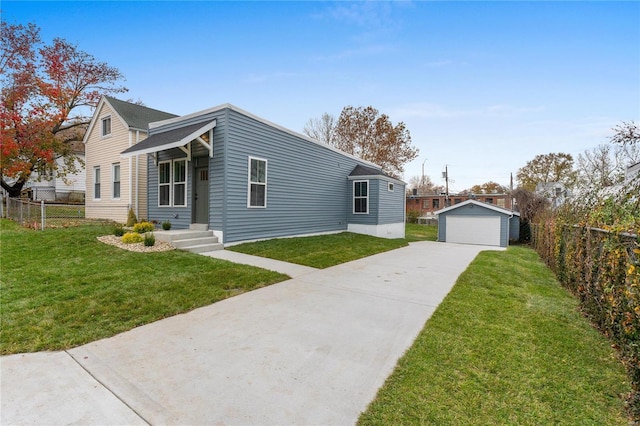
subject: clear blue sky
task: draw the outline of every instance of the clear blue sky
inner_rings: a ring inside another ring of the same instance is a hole
[[[186,114],[228,102],[293,130],[301,132],[306,121],[327,111],[337,116],[345,105],[373,106],[390,116],[392,122],[405,121],[421,157],[406,166],[405,179],[420,174],[424,160],[426,174],[439,184],[444,166],[448,166],[454,192],[492,180],[508,186],[510,175],[536,155],[557,152],[576,154],[606,142],[613,126],[623,121],[640,120],[640,2],[516,2],[215,2],[20,2],[3,0],[1,4],[2,19],[14,23],[32,22],[41,27],[44,40],[59,36],[124,72],[129,92],[121,97],[141,100],[148,106],[178,114]]]

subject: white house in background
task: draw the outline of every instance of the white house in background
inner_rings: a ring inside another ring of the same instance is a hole
[[[129,208],[133,208],[138,218],[147,218],[147,155],[139,155],[124,159],[120,156],[121,152],[145,139],[148,134],[148,123],[176,117],[176,115],[105,96],[99,102],[83,140],[85,147],[86,183],[85,213],[87,218],[110,219],[121,223],[126,222]]]
[[[548,199],[551,204],[552,208],[560,207],[566,200],[569,196],[569,194],[563,183],[559,182],[549,182],[543,183],[541,182],[536,185],[535,193],[540,195]]]
[[[625,182],[629,182],[634,178],[640,174],[640,162],[638,162],[626,168],[625,178]]]
[[[38,174],[34,172],[24,188],[29,194],[29,198],[38,201],[84,202],[86,183],[86,174],[84,166],[81,162],[85,161],[84,148],[81,143],[74,149],[77,160],[75,160],[76,173],[68,174],[63,178],[57,177],[54,171],[38,180]],[[56,159],[58,167],[62,168],[64,161],[63,159]]]

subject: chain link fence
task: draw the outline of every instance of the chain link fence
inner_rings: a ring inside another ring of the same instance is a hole
[[[24,199],[11,198],[7,198],[6,203],[0,203],[0,216],[8,218],[25,227],[41,230],[48,228],[53,228],[75,226],[85,224],[110,223],[110,220],[102,219],[87,219],[85,216],[85,206],[82,204],[66,204],[38,202]]]

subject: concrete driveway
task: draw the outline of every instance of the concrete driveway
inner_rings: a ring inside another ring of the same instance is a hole
[[[348,425],[354,423],[392,371],[398,359],[411,344],[430,316],[452,287],[456,279],[481,250],[496,249],[491,247],[421,242],[410,246],[323,270],[303,270],[296,278],[141,327],[122,334],[63,352],[10,355],[1,358],[1,402],[0,423],[5,424],[129,424]]]

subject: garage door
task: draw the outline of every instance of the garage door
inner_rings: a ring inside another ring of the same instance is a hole
[[[446,217],[446,242],[456,243],[500,246],[500,217],[496,216],[452,216],[450,215]]]

